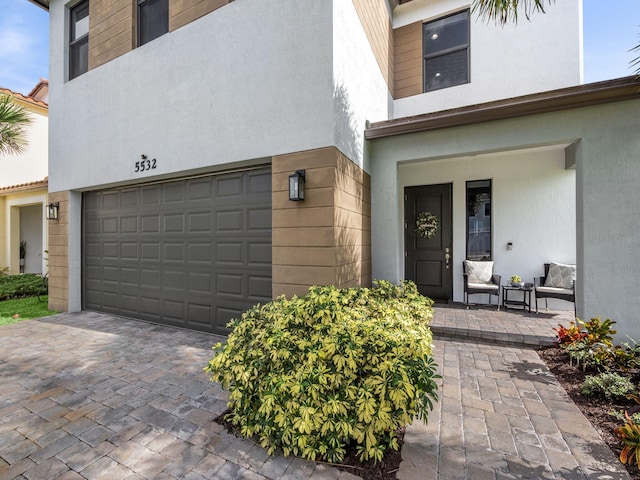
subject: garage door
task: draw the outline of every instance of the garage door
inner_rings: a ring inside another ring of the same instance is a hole
[[[226,323],[257,303],[267,303],[271,298],[271,171],[262,169],[125,188],[112,189],[85,193],[83,200],[83,308],[214,333],[227,334]]]

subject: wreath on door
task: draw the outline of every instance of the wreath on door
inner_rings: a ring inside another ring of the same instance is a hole
[[[439,219],[434,215],[430,212],[422,212],[417,215],[416,226],[416,231],[417,235],[423,238],[431,238],[438,232],[439,226]]]

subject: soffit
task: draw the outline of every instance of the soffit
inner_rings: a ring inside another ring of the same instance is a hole
[[[373,123],[364,133],[367,140],[379,138],[487,122],[556,111],[640,98],[640,77],[631,76],[622,78],[522,96],[426,114]]]

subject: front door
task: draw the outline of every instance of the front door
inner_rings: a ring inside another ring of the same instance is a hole
[[[438,301],[450,301],[452,297],[452,188],[452,184],[431,185],[405,188],[405,278],[415,282],[421,294]],[[438,227],[424,235],[419,234],[416,227],[416,222],[420,214],[428,214],[436,218]]]

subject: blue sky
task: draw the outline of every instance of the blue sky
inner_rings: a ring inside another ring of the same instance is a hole
[[[631,75],[634,71],[629,67],[629,63],[636,55],[627,51],[640,43],[640,0],[583,0],[584,10],[584,67],[586,83]],[[42,77],[48,78],[48,13],[26,0],[0,0],[0,86],[25,94],[29,93]]]

